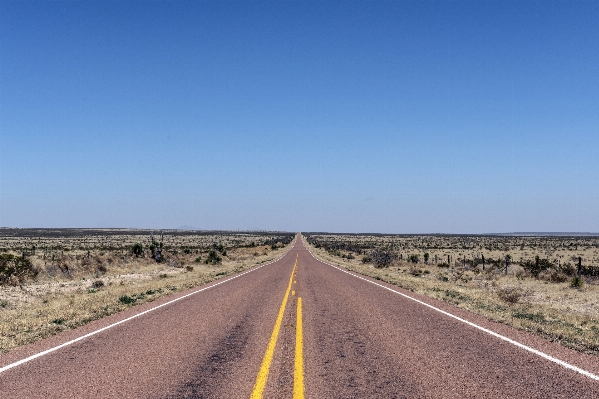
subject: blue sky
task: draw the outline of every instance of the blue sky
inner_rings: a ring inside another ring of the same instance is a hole
[[[528,231],[599,231],[599,2],[444,2],[438,1],[344,2],[18,1],[0,1],[0,227],[115,227],[170,228],[186,225],[208,229],[407,233],[474,233]]]

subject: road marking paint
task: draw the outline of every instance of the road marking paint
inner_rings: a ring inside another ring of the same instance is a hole
[[[251,397],[251,399],[261,399],[268,379],[268,376],[278,337],[283,318],[286,305],[291,289],[294,274],[297,264],[297,258],[290,277],[288,286],[283,299],[273,330],[258,373]]]
[[[292,296],[295,296],[295,291],[292,291]]]
[[[499,339],[509,343],[559,365],[565,368],[573,371],[595,380],[599,380],[599,376],[566,362],[533,348],[488,329],[455,315],[405,294],[350,272],[337,266],[330,264],[319,259],[309,250],[308,250],[313,257],[318,261],[339,270],[352,276],[383,288],[420,304],[477,329],[487,333]]]
[[[54,347],[30,356],[0,368],[0,374],[8,370],[38,358],[85,339],[104,331],[129,321],[153,311],[191,296],[215,287],[254,271],[277,262],[285,256],[289,252],[287,252],[277,259],[257,267],[253,268],[235,276],[231,277],[209,286],[200,289],[154,307],[122,320],[89,333]]]
[[[302,321],[302,298],[298,296],[297,309],[296,334],[296,340],[294,370],[294,390],[293,399],[304,399],[304,383],[303,360],[303,344]]]

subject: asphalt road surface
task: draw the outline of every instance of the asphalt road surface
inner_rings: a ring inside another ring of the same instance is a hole
[[[581,354],[437,301],[341,270],[316,260],[297,239],[294,247],[280,260],[234,277],[137,307],[0,356],[0,398],[333,398],[599,398],[599,360],[595,357]]]

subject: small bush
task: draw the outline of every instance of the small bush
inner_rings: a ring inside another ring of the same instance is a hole
[[[372,263],[373,261],[375,267],[379,268],[383,268],[389,266],[392,262],[394,260],[395,256],[394,254],[390,252],[380,251],[372,251],[371,255]]]
[[[415,264],[419,262],[419,258],[418,255],[414,254],[410,255],[409,254],[408,261]]]
[[[194,262],[196,263],[200,263],[202,261],[201,256],[197,256],[199,257],[195,258]]]
[[[518,303],[523,296],[525,296],[525,292],[521,289],[517,287],[505,287],[498,289],[497,294],[500,299],[508,303],[513,304]]]
[[[98,289],[104,287],[105,284],[104,283],[102,280],[97,280],[93,282],[91,288]]]
[[[442,262],[437,265],[437,267],[442,268],[448,268],[451,266],[446,262]]]
[[[210,250],[208,255],[205,261],[203,262],[206,264],[220,264],[222,261],[222,259],[215,250]]]
[[[583,279],[580,277],[575,277],[572,279],[571,286],[571,287],[576,288],[582,288],[584,284]]]
[[[136,300],[136,299],[132,297],[127,295],[124,295],[119,298],[119,300],[120,302],[127,305],[130,304],[134,303]]]
[[[417,277],[421,276],[423,274],[423,270],[415,268],[416,267],[411,267],[410,270],[410,274]]]
[[[538,278],[540,273],[546,270],[555,268],[555,265],[547,259],[541,259],[537,256],[534,262],[529,260],[522,263],[521,266],[528,272],[536,278]]]
[[[98,273],[99,273],[103,274],[107,272],[107,267],[105,265],[101,264],[99,264],[96,269]]]
[[[137,257],[139,257],[143,255],[143,251],[144,251],[143,245],[141,243],[137,243],[133,245],[131,249],[132,253]]]
[[[191,272],[195,269],[194,268],[193,266],[186,266],[186,271]]]
[[[370,263],[372,262],[372,258],[369,256],[364,256],[361,261],[362,263],[367,264],[365,263]]]
[[[0,254],[0,285],[11,283],[12,284],[19,284],[28,278],[32,278],[37,276],[38,272],[33,266],[29,259],[25,257],[18,257],[11,254]]]

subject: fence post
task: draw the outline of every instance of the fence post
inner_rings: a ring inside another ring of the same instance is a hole
[[[581,257],[579,257],[578,260],[578,268],[577,275],[579,279],[581,276],[582,268],[581,261]]]
[[[481,255],[482,259],[482,269],[484,272],[485,268],[485,260],[484,255]]]
[[[510,260],[509,255],[506,255],[505,260],[506,258],[506,265],[505,272],[506,276],[508,274],[509,260]]]

